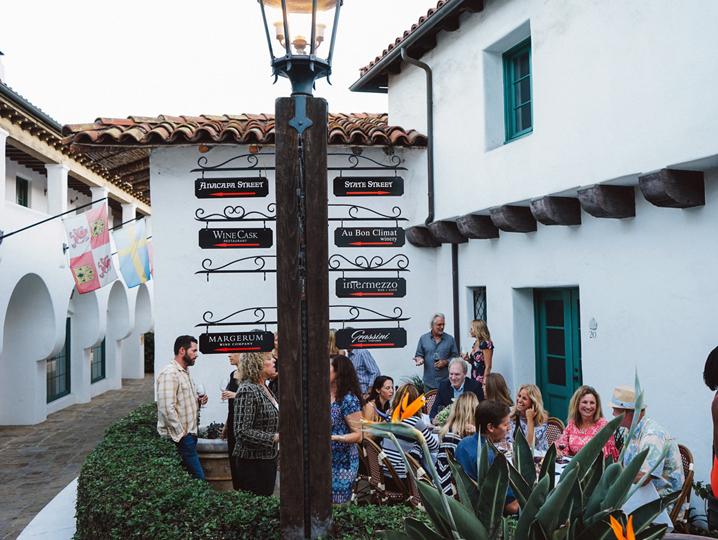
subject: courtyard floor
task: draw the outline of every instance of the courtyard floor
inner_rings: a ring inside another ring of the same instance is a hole
[[[140,405],[154,400],[153,374],[148,374],[141,380],[123,379],[121,390],[109,391],[92,399],[89,403],[74,405],[48,416],[45,422],[32,426],[0,426],[0,540],[14,540],[38,513],[79,474],[82,463],[102,437],[107,427]]]

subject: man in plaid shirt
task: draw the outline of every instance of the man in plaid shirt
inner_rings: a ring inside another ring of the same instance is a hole
[[[198,430],[198,408],[207,402],[207,396],[198,397],[188,368],[194,364],[198,354],[196,337],[185,335],[177,338],[174,345],[174,359],[160,373],[156,382],[156,391],[158,407],[158,433],[164,438],[171,438],[176,445],[183,463],[193,478],[204,479],[204,474],[200,465],[196,449]]]

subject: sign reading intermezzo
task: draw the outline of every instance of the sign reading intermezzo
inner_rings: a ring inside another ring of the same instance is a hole
[[[251,352],[269,352],[273,350],[274,346],[274,334],[271,332],[230,332],[226,333],[205,333],[200,335],[199,342],[200,352],[204,354]]]
[[[355,328],[351,329],[341,329],[336,332],[336,346],[341,349],[352,348],[402,348],[406,346],[407,342],[407,337],[406,330],[402,328],[372,328],[358,329]]]
[[[333,182],[333,192],[336,197],[359,196],[371,196],[375,197],[388,196],[401,196],[404,192],[404,185],[403,178],[397,177],[336,177]]]
[[[335,231],[335,245],[338,247],[402,247],[405,243],[405,232],[403,228],[389,227],[357,227],[353,228],[337,228]]]
[[[272,229],[265,228],[251,229],[221,229],[199,229],[199,246],[203,249],[222,249],[245,248],[270,248],[273,244],[273,233]]]
[[[232,178],[210,179],[197,179],[195,182],[195,194],[197,198],[204,199],[238,198],[255,197],[266,197],[268,194],[269,183],[267,178],[261,177],[257,178]]]
[[[400,298],[404,297],[406,293],[406,282],[404,278],[340,278],[336,280],[336,296],[340,298],[360,297],[379,298],[385,298],[389,297]]]

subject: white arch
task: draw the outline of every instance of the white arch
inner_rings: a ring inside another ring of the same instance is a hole
[[[151,288],[147,286],[152,282],[148,282],[130,290],[135,293],[135,322],[133,330],[129,337],[122,341],[122,378],[140,379],[144,377],[144,347],[143,334],[151,330],[153,322]]]
[[[24,275],[17,283],[11,295],[5,315],[3,328],[4,346],[0,359],[0,424],[10,425],[38,423],[46,419],[46,364],[45,359],[61,348],[64,342],[65,318],[57,319],[51,295],[45,281],[35,273]],[[58,334],[63,337],[58,348]]]

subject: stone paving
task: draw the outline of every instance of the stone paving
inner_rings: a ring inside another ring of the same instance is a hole
[[[0,540],[14,540],[40,510],[79,474],[81,465],[102,437],[108,426],[140,405],[154,400],[153,386],[154,374],[148,374],[141,380],[122,380],[123,388],[107,392],[92,399],[90,403],[74,405],[49,416],[45,422],[32,426],[0,426]]]

